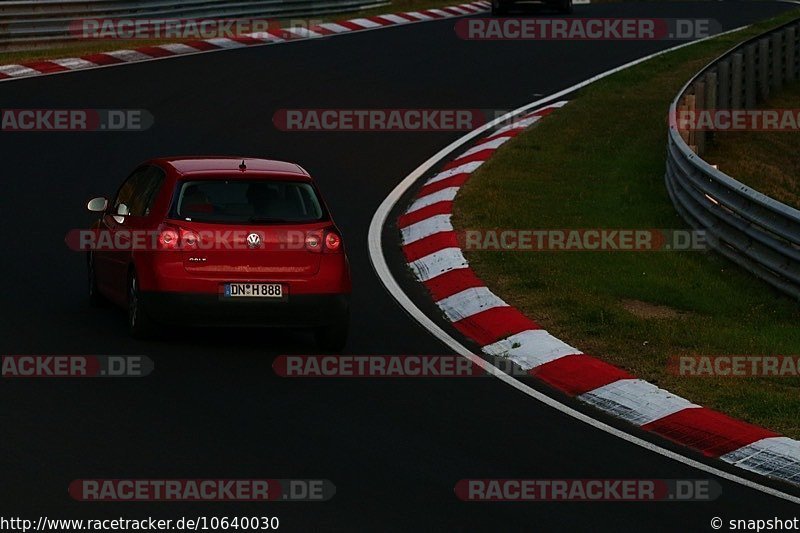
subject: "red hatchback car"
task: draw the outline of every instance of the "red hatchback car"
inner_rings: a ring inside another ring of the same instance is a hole
[[[137,167],[124,182],[111,202],[99,197],[88,202],[88,209],[100,215],[91,232],[99,238],[88,254],[89,296],[94,303],[107,299],[128,309],[129,329],[134,336],[143,337],[158,332],[161,324],[312,327],[321,349],[342,350],[348,335],[351,282],[348,262],[341,236],[310,175],[297,164],[259,159],[220,157],[155,158]],[[100,242],[113,242],[112,246],[100,246]]]

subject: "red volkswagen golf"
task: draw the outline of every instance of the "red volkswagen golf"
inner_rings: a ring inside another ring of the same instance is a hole
[[[313,327],[319,347],[330,351],[343,349],[348,333],[351,284],[348,262],[340,233],[308,172],[294,163],[258,159],[218,157],[155,158],[137,167],[121,186],[112,202],[99,197],[88,202],[88,209],[100,215],[89,233],[93,240],[88,253],[89,296],[94,303],[107,300],[127,308],[130,332],[139,338],[164,330],[163,325],[178,323],[198,325]]]

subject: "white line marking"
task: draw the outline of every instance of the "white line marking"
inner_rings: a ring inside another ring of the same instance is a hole
[[[456,159],[460,159],[488,149],[495,150],[505,143],[511,139],[511,137],[499,137],[489,141],[482,142],[476,145],[472,148],[461,154]]]
[[[92,62],[83,59],[77,58],[64,58],[60,59],[53,59],[49,61],[59,65],[72,70],[77,70],[86,68],[90,68],[96,66],[96,64]]]
[[[549,103],[588,85],[656,57],[720,36],[736,32],[750,26],[743,26],[709,37],[686,43],[643,57],[602,73],[544,98],[523,106],[476,129],[443,148],[405,177],[387,196],[376,211],[371,221],[368,234],[368,246],[370,259],[378,277],[391,295],[412,317],[445,345],[506,384],[526,394],[534,399],[575,419],[627,442],[667,458],[763,493],[795,503],[800,504],[800,498],[687,457],[608,425],[568,406],[530,387],[474,354],[446,332],[420,310],[405,293],[394,278],[383,253],[382,240],[383,228],[394,206],[411,187],[432,168],[458,149],[502,122],[519,114]]]
[[[268,32],[256,32],[248,34],[244,36],[260,40],[265,41],[265,44],[278,43],[287,42],[284,38],[273,34]]]
[[[412,203],[407,212],[410,213],[442,201],[452,201],[457,194],[459,187],[449,187],[417,199]]]
[[[199,51],[198,49],[182,43],[169,43],[158,46],[161,48],[170,52],[181,55],[186,54],[194,53]]]
[[[39,71],[21,65],[11,64],[9,65],[4,65],[0,66],[0,73],[2,73],[16,78],[19,77],[24,77],[38,75]]]
[[[641,379],[621,379],[583,394],[579,396],[579,399],[615,416],[639,426],[652,422],[688,408],[699,408],[699,406]]]
[[[287,28],[285,31],[289,32],[302,38],[315,38],[322,37],[323,34],[312,31],[307,28],[301,27],[296,27],[294,28]]]
[[[457,7],[459,7],[469,12],[470,13],[474,13],[480,10],[480,8],[471,4],[462,4]]]
[[[540,120],[543,117],[536,115],[528,117],[521,118],[497,130],[493,135],[500,135],[508,132],[512,130],[520,129],[524,129],[529,127]]]
[[[344,33],[354,31],[349,28],[336,23],[320,23],[319,26],[330,31],[337,33]]]
[[[526,371],[552,361],[568,355],[578,355],[582,352],[558,339],[544,330],[528,330],[517,334],[512,335],[493,344],[482,347],[482,351],[488,355],[506,357],[513,361]]]
[[[416,18],[421,21],[433,20],[435,18],[416,11],[411,11],[413,12],[407,12],[403,14]]]
[[[348,22],[361,26],[365,28],[375,28],[385,26],[378,23],[368,19],[364,18],[357,18],[348,20]]]
[[[445,248],[414,261],[408,264],[416,278],[424,282],[450,271],[467,267],[468,263],[459,248]]]
[[[440,9],[432,8],[425,11],[439,15],[443,17],[450,17],[455,16],[447,12]]]
[[[435,175],[425,182],[426,185],[438,182],[452,177],[459,174],[466,173],[472,173],[485,162],[483,161],[473,161],[441,172]]]
[[[721,459],[740,467],[764,475],[775,476],[781,479],[800,480],[800,442],[786,437],[774,437],[762,439],[722,456]]]
[[[483,311],[499,307],[508,307],[508,304],[494,294],[486,287],[470,288],[436,302],[451,322],[456,322],[474,315]]]
[[[401,229],[402,240],[403,244],[409,244],[438,233],[449,231],[453,231],[450,214],[435,215],[419,222],[406,226]]]
[[[108,55],[126,62],[136,62],[145,61],[151,59],[151,56],[132,50],[122,49],[124,50],[118,50],[107,52],[103,52],[103,55]]]
[[[241,43],[228,38],[211,38],[204,41],[213,45],[228,49],[240,48],[248,46],[247,44]]]
[[[406,24],[412,22],[395,14],[387,14],[385,15],[377,15],[381,18],[387,20],[396,24]]]

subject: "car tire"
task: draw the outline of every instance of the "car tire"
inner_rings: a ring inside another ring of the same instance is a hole
[[[93,252],[87,252],[87,278],[88,287],[87,291],[90,305],[94,307],[102,307],[108,302],[100,293],[98,289],[96,275],[94,257]]]
[[[559,8],[559,12],[565,14],[572,14],[574,11],[573,4],[573,0],[563,0]]]
[[[341,352],[346,345],[349,331],[349,311],[346,311],[335,323],[314,329],[315,341],[318,347],[324,351]]]
[[[508,14],[508,5],[500,0],[491,0],[491,12],[493,15],[502,16]]]
[[[128,282],[128,323],[130,335],[136,338],[144,339],[153,337],[156,331],[155,324],[147,313],[142,304],[141,295],[137,276],[135,271],[131,271]]]

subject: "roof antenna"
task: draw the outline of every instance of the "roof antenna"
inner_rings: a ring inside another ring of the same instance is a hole
[[[247,169],[244,158],[239,166],[239,170],[243,172],[247,170]]]

